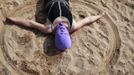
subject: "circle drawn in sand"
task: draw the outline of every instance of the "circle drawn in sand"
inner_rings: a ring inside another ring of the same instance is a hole
[[[45,73],[48,74],[48,73],[57,74],[65,73],[70,74],[80,74],[84,73],[85,74],[90,72],[92,73],[97,72],[95,73],[102,71],[108,64],[112,64],[116,63],[116,59],[118,59],[118,55],[114,55],[114,52],[119,52],[120,40],[117,29],[111,17],[110,17],[107,12],[106,16],[105,16],[90,26],[85,27],[79,30],[79,31],[74,34],[77,36],[72,36],[73,38],[72,37],[73,44],[72,49],[69,50],[66,57],[61,58],[58,56],[53,57],[53,59],[41,54],[37,49],[38,49],[36,42],[37,41],[35,36],[31,33],[30,32],[15,26],[6,26],[3,35],[4,33],[3,42],[4,46],[3,53],[5,58],[10,66],[17,71],[22,74],[28,74],[37,75]],[[86,5],[74,3],[76,4],[72,4],[72,10],[74,18],[77,20],[83,19],[84,17],[94,15],[101,11],[99,8],[91,4],[84,4]],[[22,5],[14,9],[10,14],[10,15],[29,19],[33,19],[35,5]],[[60,72],[55,71],[60,70],[62,72]],[[53,62],[55,64],[49,64]],[[53,68],[57,69],[54,71]],[[69,60],[70,62],[67,61]]]

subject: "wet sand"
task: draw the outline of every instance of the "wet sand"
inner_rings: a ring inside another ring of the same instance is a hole
[[[107,14],[100,19],[93,23],[89,25],[84,27],[76,32],[72,34],[71,39],[72,37],[72,47],[66,51],[61,53],[56,51],[57,50],[54,45],[54,39],[52,35],[46,36],[42,33],[36,30],[17,26],[15,25],[9,25],[2,23],[6,16],[11,17],[27,19],[34,20],[35,11],[36,5],[36,0],[0,0],[0,75],[134,75],[134,37],[134,0],[96,0],[98,1],[90,0],[70,0],[70,4],[74,19],[78,21],[82,19],[87,16],[93,16],[101,13],[105,11]]]

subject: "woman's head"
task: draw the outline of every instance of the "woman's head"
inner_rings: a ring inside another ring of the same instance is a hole
[[[55,44],[57,48],[61,51],[65,51],[63,50],[67,49],[71,47],[71,40],[69,32],[67,28],[66,29],[66,25],[65,27],[62,23],[58,23],[57,27],[56,25],[55,34]]]

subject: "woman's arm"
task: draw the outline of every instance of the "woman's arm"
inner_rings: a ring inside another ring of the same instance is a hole
[[[71,32],[73,32],[81,28],[82,27],[94,22],[95,21],[102,17],[105,13],[101,13],[103,14],[95,16],[87,17],[84,19],[78,22],[74,25],[72,27]]]
[[[50,27],[51,26],[41,24],[31,20],[18,19],[12,18],[6,18],[6,21],[4,22],[9,22],[11,24],[15,24],[19,26],[29,27],[32,28],[36,29],[46,34],[50,34],[52,31]]]

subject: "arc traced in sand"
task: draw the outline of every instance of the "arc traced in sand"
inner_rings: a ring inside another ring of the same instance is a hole
[[[116,59],[118,59],[119,50],[120,44],[120,40],[119,36],[118,31],[112,19],[108,13],[107,12],[106,16],[90,26],[85,27],[74,34],[76,36],[72,36],[73,44],[72,49],[70,49],[66,56],[62,55],[56,56],[49,59],[50,58],[44,55],[42,58],[38,49],[42,50],[42,48],[39,48],[38,44],[39,40],[45,41],[45,36],[43,40],[40,38],[36,38],[36,35],[30,31],[21,28],[16,26],[5,26],[3,30],[3,35],[1,36],[3,40],[2,44],[3,44],[2,52],[4,57],[4,59],[2,60],[1,58],[1,62],[4,63],[3,61],[5,60],[6,60],[8,66],[9,64],[13,71],[14,72],[26,75],[27,74],[43,74],[44,72],[49,73],[49,72],[45,71],[48,70],[53,73],[60,73],[56,71],[51,70],[54,69],[59,70],[63,73],[67,73],[67,74],[76,72],[76,74],[80,74],[84,73],[85,74],[90,72],[91,73],[96,73],[101,71],[110,64],[114,65],[116,63]],[[76,20],[79,20],[84,17],[92,14],[96,14],[97,12],[101,11],[99,8],[87,2],[84,6],[83,3],[80,4],[76,3],[71,4],[73,14]],[[35,5],[25,5],[25,4],[17,7],[9,13],[8,14],[13,17],[17,17],[33,19],[35,9]],[[51,62],[54,65],[45,65]],[[73,67],[79,71],[73,70],[72,67]],[[43,45],[43,41],[39,43]],[[65,65],[62,63],[65,63],[69,65]],[[41,60],[45,62],[43,62],[39,61]],[[45,69],[45,70],[42,70],[42,68]],[[39,57],[35,56],[39,55]],[[55,60],[50,60],[53,59]],[[43,63],[44,65],[41,64]],[[82,65],[84,66],[79,66]],[[57,67],[59,68],[54,68]],[[84,69],[79,69],[82,68]]]

